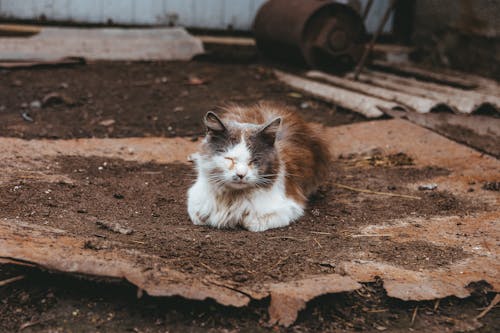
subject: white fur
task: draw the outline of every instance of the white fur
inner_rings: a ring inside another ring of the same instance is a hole
[[[249,230],[254,232],[286,226],[303,215],[303,207],[295,201],[286,196],[285,187],[285,168],[280,169],[277,179],[271,187],[263,188],[256,187],[259,183],[259,176],[256,170],[248,166],[251,155],[243,139],[241,142],[219,156],[208,157],[196,154],[194,160],[198,170],[198,177],[195,183],[188,191],[188,212],[193,223],[199,225],[204,224],[219,228],[233,227],[240,225]],[[216,168],[224,170],[220,179],[210,178],[210,171]],[[244,171],[245,177],[239,182],[233,183],[235,175]],[[236,189],[248,192],[242,196],[231,194]],[[231,200],[219,200],[223,197],[233,196]]]

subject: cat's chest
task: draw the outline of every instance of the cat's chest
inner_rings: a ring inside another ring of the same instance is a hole
[[[221,211],[225,211],[229,214],[241,219],[245,219],[247,217],[252,217],[256,215],[265,215],[276,209],[276,205],[279,205],[283,199],[284,193],[279,187],[272,187],[271,188],[247,193],[228,193],[214,197],[215,203],[214,208]]]

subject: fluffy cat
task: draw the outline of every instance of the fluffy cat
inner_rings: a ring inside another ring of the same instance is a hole
[[[195,225],[208,225],[219,228],[241,226],[253,232],[286,226],[302,216],[309,196],[326,177],[329,163],[329,151],[319,133],[314,128],[295,113],[282,107],[269,104],[259,104],[251,107],[232,106],[227,108],[221,118],[212,112],[208,112],[204,119],[207,132],[198,153],[191,155],[198,173],[196,183],[188,190],[188,214]]]

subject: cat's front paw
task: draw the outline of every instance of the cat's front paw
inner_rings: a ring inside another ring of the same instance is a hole
[[[193,213],[189,213],[190,218],[193,224],[196,225],[206,225],[207,217],[200,214],[201,213],[195,212]]]
[[[281,216],[274,214],[268,214],[266,215],[251,219],[247,219],[243,224],[246,229],[253,232],[260,232],[275,228],[287,226],[290,224],[291,220]]]

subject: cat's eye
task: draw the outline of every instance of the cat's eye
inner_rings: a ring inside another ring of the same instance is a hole
[[[225,160],[228,161],[230,169],[231,168],[234,166],[234,159],[229,157],[224,157]]]

